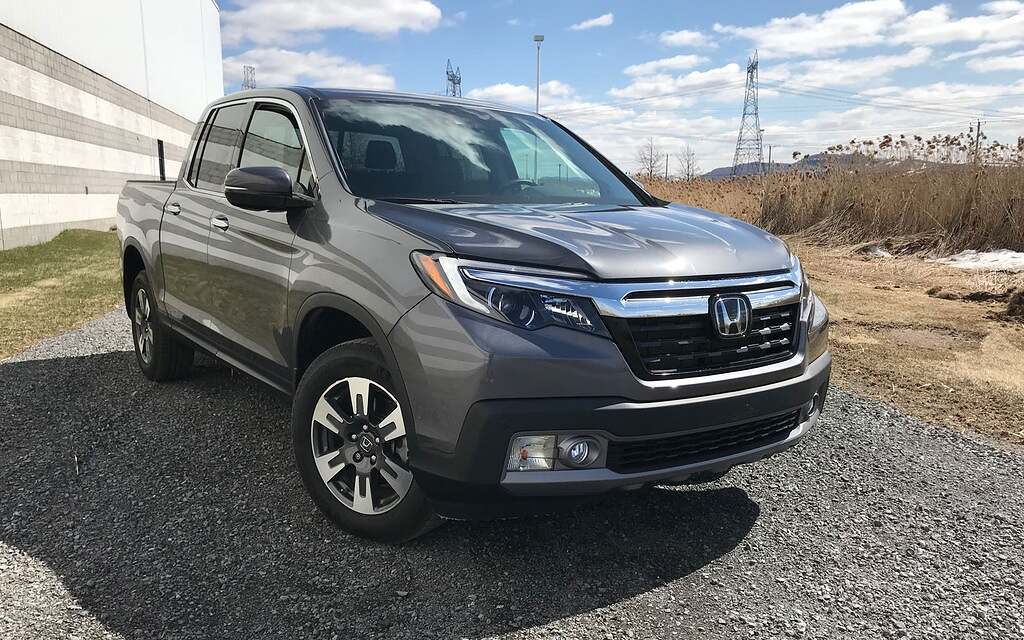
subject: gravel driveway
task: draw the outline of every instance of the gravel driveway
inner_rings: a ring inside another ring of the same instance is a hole
[[[194,380],[170,385],[151,384],[136,370],[124,312],[116,312],[0,364],[0,638],[484,638],[731,638],[740,637],[889,638],[1024,638],[1024,452],[917,422],[879,404],[835,390],[819,427],[800,448],[734,472],[716,484],[622,496],[553,517],[486,523],[452,523],[409,545],[392,547],[362,542],[334,529],[315,511],[291,465],[286,399],[244,376],[204,359]]]

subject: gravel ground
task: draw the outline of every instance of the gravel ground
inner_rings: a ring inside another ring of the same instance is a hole
[[[203,361],[193,381],[168,385],[151,384],[136,370],[124,313],[116,312],[0,364],[0,638],[484,638],[729,638],[742,637],[879,638],[1024,638],[1024,451],[915,421],[873,402],[835,389],[819,427],[803,445],[779,457],[738,469],[716,484],[622,496],[552,517],[485,523],[451,523],[412,544],[394,547],[365,543],[334,529],[314,510],[291,466],[286,399],[214,362]]]

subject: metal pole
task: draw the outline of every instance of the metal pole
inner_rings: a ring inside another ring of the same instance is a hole
[[[544,40],[544,35],[534,35],[534,40],[536,44],[536,79],[535,110],[539,115],[540,68],[540,56],[541,44]],[[536,134],[534,134],[534,172],[533,179],[536,183],[538,170],[538,143]]]
[[[540,56],[541,44],[544,40],[544,35],[535,35],[534,40],[536,44],[536,90],[535,111],[539,114],[539,102],[540,80]]]

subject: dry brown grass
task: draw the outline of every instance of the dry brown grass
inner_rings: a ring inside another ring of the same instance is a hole
[[[804,232],[832,243],[849,243],[915,235],[923,241],[916,246],[943,251],[980,250],[999,248],[1024,250],[1024,167],[980,167],[960,165],[936,167],[914,171],[865,167],[857,169],[832,168],[819,175],[789,173],[772,175],[763,181],[764,187],[760,211],[754,222],[776,234]]]
[[[789,244],[801,258],[815,292],[826,302],[832,318],[831,347],[834,357],[833,380],[840,386],[890,403],[905,412],[959,431],[969,429],[985,432],[1017,443],[1024,443],[1024,425],[1019,421],[1024,399],[1024,324],[997,320],[1006,303],[936,299],[925,292],[934,287],[961,294],[979,291],[1004,291],[1011,286],[1024,286],[1021,274],[968,272],[929,262],[915,255],[872,259],[856,253],[848,247],[824,247],[797,237],[786,237]]]
[[[655,195],[666,200],[683,203],[692,206],[711,210],[749,221],[755,220],[760,210],[763,188],[761,181],[747,178],[726,179],[713,181],[699,178],[690,181],[655,179],[643,181],[646,188]]]
[[[721,212],[753,222],[777,234],[801,233],[828,244],[848,244],[897,238],[912,239],[901,244],[909,251],[920,250],[954,252],[966,249],[1003,249],[1024,250],[1024,166],[940,165],[918,170],[866,165],[859,167],[833,167],[816,174],[785,172],[763,178],[749,177],[724,180],[650,181],[645,185],[656,195],[665,199]]]

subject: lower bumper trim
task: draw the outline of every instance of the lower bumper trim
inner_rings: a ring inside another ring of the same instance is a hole
[[[501,486],[512,495],[523,496],[559,496],[596,494],[616,490],[629,490],[661,482],[669,484],[684,482],[695,474],[724,472],[735,466],[756,461],[773,455],[796,445],[817,423],[821,409],[820,402],[783,440],[734,454],[677,466],[636,473],[618,473],[606,468],[597,469],[519,472],[509,473],[501,480]]]

